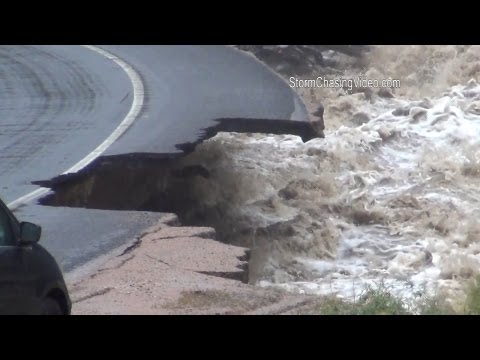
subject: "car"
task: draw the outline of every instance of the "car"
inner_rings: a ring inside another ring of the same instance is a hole
[[[41,236],[42,228],[34,223],[19,221],[0,198],[0,315],[70,315],[72,306],[67,287],[61,269],[52,255],[38,243]]]

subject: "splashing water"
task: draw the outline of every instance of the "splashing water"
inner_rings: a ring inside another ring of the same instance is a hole
[[[436,77],[419,72],[416,81],[423,77],[424,85],[405,89],[396,98],[367,101],[354,94],[350,96],[350,101],[355,101],[355,109],[369,115],[363,124],[345,121],[324,139],[315,139],[305,144],[296,136],[269,136],[223,133],[199,146],[199,152],[216,153],[204,164],[212,172],[209,182],[192,184],[197,187],[209,187],[209,198],[205,202],[230,211],[224,216],[227,226],[247,227],[254,230],[246,235],[251,244],[250,281],[262,286],[278,286],[289,290],[317,294],[337,294],[350,299],[365,286],[383,280],[402,296],[412,296],[421,289],[431,294],[440,294],[451,302],[461,301],[464,296],[464,285],[480,273],[480,185],[480,86],[475,79],[465,81],[467,75],[478,76],[476,65],[478,48],[450,47],[443,49],[444,62],[437,61]],[[406,64],[408,57],[405,49],[398,52],[392,77],[414,77],[406,71],[413,64]],[[457,70],[455,79],[465,84],[452,86],[448,71]],[[440,49],[430,46],[431,59],[439,59]],[[387,47],[379,52],[392,57],[392,50]],[[430,96],[411,101],[410,96]],[[227,183],[228,189],[221,189],[221,184]],[[442,94],[438,89],[448,89]]]

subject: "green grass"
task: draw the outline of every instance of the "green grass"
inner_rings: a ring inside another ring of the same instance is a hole
[[[421,302],[418,305],[418,314],[423,315],[456,315],[457,313],[452,306],[445,302],[442,298],[438,297],[433,297],[429,298],[423,298]]]
[[[390,288],[381,283],[373,287],[368,287],[358,298],[353,301],[348,301],[334,297],[328,297],[319,301],[312,307],[300,311],[299,314],[318,315],[422,315],[480,315],[480,276],[466,288],[466,298],[465,303],[456,310],[440,296],[435,296],[429,297],[421,293],[417,294],[418,298],[414,303],[393,295]]]
[[[480,315],[480,277],[477,277],[474,281],[472,285],[468,288],[467,292],[467,296],[465,306],[464,313],[468,315]]]
[[[406,315],[408,312],[406,305],[399,299],[392,295],[387,287],[383,285],[374,288],[372,287],[367,288],[360,296],[358,300],[351,302],[335,298],[328,298],[318,304],[308,312],[311,314],[328,315]]]
[[[360,315],[366,315],[370,314],[375,315],[405,315],[409,313],[406,306],[402,300],[393,296],[385,287],[381,287],[376,289],[370,288],[361,296],[355,307],[355,314]]]

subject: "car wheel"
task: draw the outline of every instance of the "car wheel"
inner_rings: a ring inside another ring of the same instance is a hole
[[[58,302],[52,298],[48,297],[46,298],[45,298],[42,304],[42,315],[63,315],[63,312]]]

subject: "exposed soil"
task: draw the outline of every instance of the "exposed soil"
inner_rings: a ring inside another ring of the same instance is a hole
[[[129,314],[280,314],[290,312],[295,308],[318,301],[313,296],[289,294],[278,290],[258,288],[245,283],[245,267],[248,256],[248,249],[221,243],[213,239],[215,231],[211,228],[169,226],[176,216],[166,217],[157,225],[149,229],[139,238],[124,248],[118,250],[97,269],[76,279],[70,278],[69,286],[73,303],[72,315]]]

